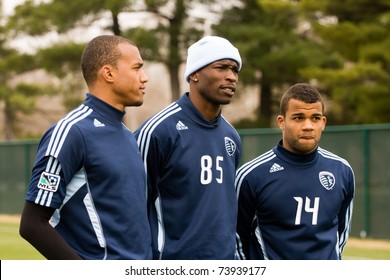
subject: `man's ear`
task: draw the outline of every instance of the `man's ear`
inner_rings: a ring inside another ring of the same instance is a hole
[[[194,73],[190,75],[189,78],[191,80],[195,82],[199,81],[198,80],[197,75],[198,74]]]
[[[104,65],[101,69],[100,74],[105,81],[109,82],[113,82],[114,76],[113,78],[113,73],[112,68],[108,65]]]
[[[280,129],[284,129],[284,117],[282,115],[278,115],[278,118],[277,116],[276,120]]]

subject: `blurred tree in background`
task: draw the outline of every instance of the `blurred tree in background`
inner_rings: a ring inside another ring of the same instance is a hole
[[[311,82],[329,97],[329,124],[390,123],[390,115],[386,112],[390,105],[390,35],[390,0],[345,0],[341,1],[323,0],[236,0],[227,2],[220,0],[88,0],[66,0],[37,1],[27,0],[15,8],[14,13],[6,18],[0,18],[0,100],[7,116],[7,137],[13,139],[17,112],[32,110],[37,95],[50,93],[63,95],[69,109],[80,101],[80,95],[71,93],[79,93],[84,86],[79,68],[80,56],[85,43],[81,38],[73,38],[71,31],[80,28],[86,30],[98,22],[103,26],[103,33],[117,34],[129,38],[138,44],[143,58],[148,61],[162,63],[167,68],[173,101],[181,95],[180,83],[183,79],[179,74],[180,66],[184,63],[188,46],[204,35],[212,34],[226,37],[239,47],[243,60],[243,68],[240,74],[241,92],[248,86],[256,86],[260,102],[255,120],[243,120],[235,124],[237,128],[252,127],[270,127],[274,116],[278,111],[278,101],[281,93],[289,86],[297,82]],[[43,69],[61,81],[55,91],[39,88],[33,85],[19,87],[14,83],[20,75],[36,69]],[[56,42],[37,49],[34,55],[22,54],[6,44],[11,40],[26,35],[39,40],[53,34],[59,35]],[[122,14],[138,16],[145,15],[137,26],[121,25],[120,18]]]
[[[41,85],[34,83],[29,83],[20,78],[22,74],[25,74],[40,67],[36,63],[34,56],[25,54],[21,54],[15,49],[8,47],[6,43],[9,37],[8,30],[3,24],[0,24],[0,101],[3,106],[5,135],[6,139],[12,139],[17,138],[23,135],[23,132],[19,130],[18,124],[21,120],[21,114],[28,115],[35,111],[35,103],[38,97],[43,95],[52,93],[52,86]],[[4,15],[0,11],[0,23],[4,22]],[[0,9],[2,5],[2,1],[0,1]]]
[[[390,119],[389,109],[390,105],[390,0],[346,0],[342,1],[322,0],[302,0],[301,4],[306,17],[310,22],[315,32],[319,37],[323,45],[331,48],[345,59],[342,67],[335,69],[326,69],[313,66],[301,71],[302,76],[308,79],[315,79],[318,83],[319,88],[330,96],[332,101],[332,111],[330,122],[338,124],[389,123]]]
[[[187,46],[204,35],[205,18],[189,17],[187,13],[200,5],[206,5],[211,8],[215,1],[211,0],[195,0],[191,1],[177,0],[133,0],[90,0],[86,1],[76,0],[55,0],[42,2],[38,4],[31,0],[26,0],[23,4],[16,7],[14,15],[9,19],[8,27],[14,30],[16,34],[24,33],[34,36],[41,36],[53,32],[63,34],[73,29],[82,27],[86,28],[109,14],[108,20],[104,28],[104,32],[123,36],[129,38],[140,46],[141,54],[145,60],[162,63],[166,66],[169,74],[173,101],[181,95],[180,88],[180,81],[183,77],[179,77],[180,65],[185,61]],[[136,27],[126,29],[121,26],[119,18],[121,13],[130,13],[136,15],[142,13],[147,13],[147,20]],[[79,56],[69,48],[64,49],[61,45],[50,47],[53,55],[57,52],[61,61],[70,61]],[[52,59],[42,54],[42,65],[46,66],[45,58]],[[71,53],[66,52],[62,51],[71,51]],[[78,63],[79,59],[74,61]]]
[[[220,23],[214,27],[216,32],[233,39],[237,44],[243,57],[243,69],[239,79],[246,85],[258,85],[260,105],[257,113],[257,117],[254,121],[244,120],[235,125],[239,127],[270,127],[274,119],[274,115],[279,113],[279,97],[287,85],[307,81],[298,72],[309,67],[317,67],[321,69],[340,67],[343,59],[329,47],[325,46],[314,39],[312,34],[304,29],[304,20],[301,16],[299,6],[295,1],[271,0],[245,0],[240,7],[235,7],[225,13]]]

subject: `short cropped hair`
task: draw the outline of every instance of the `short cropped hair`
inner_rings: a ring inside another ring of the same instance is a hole
[[[81,61],[81,67],[82,73],[87,85],[92,85],[96,81],[98,70],[105,65],[111,65],[116,67],[118,60],[121,55],[120,49],[118,47],[119,45],[124,43],[133,45],[135,46],[134,42],[120,36],[112,35],[102,35],[96,37],[89,42],[86,46],[82,54]]]
[[[288,108],[288,103],[291,99],[295,99],[307,103],[313,103],[320,102],[322,106],[322,111],[323,113],[325,109],[325,105],[323,99],[321,95],[317,89],[311,85],[306,83],[297,83],[289,88],[283,95],[281,99],[280,106],[280,114],[284,116],[285,116]]]

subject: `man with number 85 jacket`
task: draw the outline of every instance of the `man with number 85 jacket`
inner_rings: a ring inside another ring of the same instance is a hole
[[[222,105],[229,104],[236,90],[238,75],[242,62],[238,50],[226,39],[215,36],[206,36],[191,46],[188,50],[185,78],[189,85],[189,92],[185,93],[181,98],[146,121],[135,133],[139,147],[145,163],[149,190],[150,215],[154,259],[235,259],[235,235],[237,206],[234,184],[235,172],[239,162],[241,151],[241,143],[238,133],[221,114]]]

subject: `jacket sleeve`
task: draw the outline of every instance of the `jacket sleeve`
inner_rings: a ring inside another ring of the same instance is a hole
[[[339,246],[340,259],[341,259],[341,255],[348,240],[349,235],[351,228],[353,208],[353,204],[355,192],[355,180],[353,172],[350,167],[349,170],[348,175],[345,183],[346,187],[345,194],[345,198],[339,212],[338,219],[339,223],[338,224]]]
[[[249,184],[245,177],[244,179],[236,184],[236,188],[238,199],[238,206],[237,227],[236,254],[239,259],[251,259],[252,257],[250,253],[251,249],[251,241],[253,241],[254,228],[255,218],[255,197]]]
[[[148,136],[149,141],[139,142],[139,146],[140,150],[145,166],[147,177],[147,181],[149,202],[153,204],[158,196],[157,183],[159,179],[160,170],[163,166],[164,159],[164,155],[161,151],[158,139],[158,137],[151,132]],[[138,130],[134,136],[139,137]]]
[[[21,236],[38,250],[42,255],[48,259],[81,259],[78,255],[56,230],[52,226],[49,222],[55,210],[60,207],[66,194],[66,187],[68,183],[72,178],[75,172],[80,166],[83,151],[80,140],[82,137],[77,129],[73,129],[68,133],[71,134],[63,144],[60,154],[63,163],[60,163],[60,159],[52,155],[48,152],[48,148],[54,127],[54,125],[41,139],[31,178],[26,196],[26,200],[21,218],[19,232]]]

